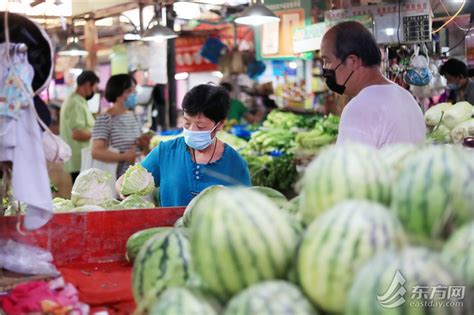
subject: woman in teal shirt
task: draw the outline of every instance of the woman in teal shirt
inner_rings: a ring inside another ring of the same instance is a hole
[[[160,187],[159,194],[160,205],[164,207],[179,206],[185,206],[198,194],[207,187],[214,185],[232,186],[236,185],[251,186],[251,181],[249,171],[246,163],[240,155],[228,145],[219,140],[216,135],[223,127],[226,119],[230,104],[229,94],[224,88],[211,85],[199,85],[190,90],[186,95],[183,101],[184,121],[183,137],[160,143],[141,163],[154,177],[155,185]]]

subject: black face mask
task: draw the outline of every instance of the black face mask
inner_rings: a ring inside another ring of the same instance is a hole
[[[342,95],[344,93],[346,86],[345,87],[346,84],[349,80],[354,72],[353,70],[342,86],[336,82],[336,71],[338,68],[344,61],[343,61],[334,69],[324,69],[323,67],[323,76],[326,80],[326,84],[330,90],[334,91],[334,92]]]
[[[84,98],[87,100],[87,101],[93,98],[95,94],[96,93],[93,93],[88,95]]]

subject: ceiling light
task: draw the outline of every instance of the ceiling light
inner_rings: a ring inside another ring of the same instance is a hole
[[[264,5],[258,2],[251,5],[243,11],[241,16],[235,19],[235,22],[239,24],[251,25],[255,26],[278,21],[281,19],[275,15],[273,11],[272,11]]]
[[[123,39],[129,41],[140,40],[141,38],[142,37],[138,34],[134,33],[125,33]]]
[[[173,31],[167,27],[164,26],[160,24],[157,24],[150,29],[146,30],[141,38],[141,40],[146,41],[154,41],[161,38],[162,39],[170,39],[178,37],[178,35]]]
[[[170,39],[178,37],[178,36],[174,31],[158,22],[158,14],[159,10],[157,9],[156,8],[155,15],[155,21],[158,23],[151,28],[146,30],[141,37],[141,40],[146,41],[160,41],[164,39]],[[166,19],[166,10],[164,6],[161,11],[162,11],[162,17],[161,19],[162,23],[167,20]]]
[[[395,34],[395,29],[393,28],[387,28],[386,27],[385,32],[387,36],[391,36]]]
[[[218,78],[223,78],[223,73],[219,71],[214,71],[213,70],[212,75]]]
[[[175,80],[185,80],[189,77],[189,73],[185,72],[181,72],[183,73],[179,73],[175,74]]]
[[[58,53],[58,55],[63,56],[86,56],[89,54],[88,53],[83,46],[79,43],[79,39],[77,35],[73,34],[71,34],[71,35],[68,39],[68,44],[61,49]]]

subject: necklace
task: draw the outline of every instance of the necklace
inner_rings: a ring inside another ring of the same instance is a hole
[[[217,145],[217,139],[214,145],[214,148],[210,159],[209,160],[206,164],[209,164],[212,160],[216,151]],[[192,149],[193,156],[195,164],[196,163],[197,165],[197,162],[195,154],[195,149]]]

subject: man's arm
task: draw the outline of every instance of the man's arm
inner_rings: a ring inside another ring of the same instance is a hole
[[[81,142],[88,141],[91,139],[91,135],[92,135],[91,131],[84,129],[73,129],[72,132],[72,138],[77,141],[83,141]]]

